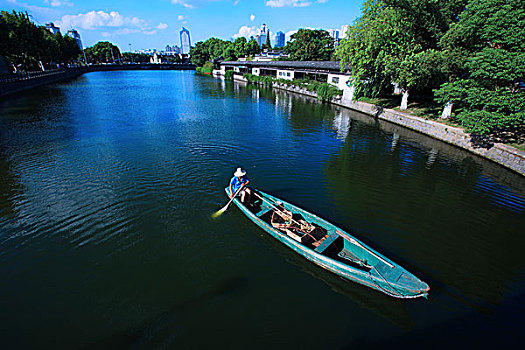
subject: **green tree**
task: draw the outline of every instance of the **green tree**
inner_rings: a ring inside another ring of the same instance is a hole
[[[40,61],[44,64],[53,62],[58,63],[67,63],[75,60],[78,55],[79,51],[78,47],[73,39],[68,37],[63,37],[59,34],[53,35],[44,27],[40,27],[34,24],[27,13],[7,12],[3,10],[0,14],[0,54],[6,57],[16,66],[24,66],[28,69],[39,69]]]
[[[235,51],[235,55],[238,57],[243,57],[247,55],[248,43],[245,37],[241,37],[236,39],[233,43],[233,46]]]
[[[234,43],[226,44],[223,50],[221,56],[227,61],[234,61],[238,59],[237,53],[235,49]]]
[[[120,52],[119,48],[115,45],[107,41],[99,42],[93,46],[89,47],[84,50],[89,63],[106,63],[113,62],[117,61],[120,56]]]
[[[249,42],[247,43],[246,54],[250,56],[253,56],[259,54],[261,51],[261,49],[259,45],[256,40],[252,37],[251,37]]]
[[[270,32],[268,32],[268,33],[265,45],[267,46],[265,48],[269,50],[271,50],[272,49],[270,36]]]
[[[392,82],[397,83],[404,93],[404,108],[407,103],[409,89],[431,88],[433,84],[439,85],[444,79],[443,57],[438,48],[439,40],[446,32],[451,24],[459,20],[459,13],[465,6],[466,0],[367,0],[364,5],[363,15],[349,28],[347,38],[342,40],[336,51],[336,57],[341,60],[341,67],[352,66],[352,80],[356,88],[356,97],[361,96],[375,97],[392,89]]]
[[[196,66],[201,67],[203,66],[205,62],[209,61],[210,57],[207,47],[205,42],[198,42],[191,48],[190,52],[191,62],[196,65]]]
[[[454,66],[450,68],[450,80],[434,92],[437,102],[454,104],[455,118],[471,133],[483,135],[489,134],[502,140],[506,138],[514,139],[523,137],[525,121],[525,92],[519,88],[519,84],[525,82],[525,8],[522,0],[471,0],[461,16],[462,20],[452,26],[446,34],[441,38],[440,43],[447,55],[457,58]]]
[[[290,59],[298,61],[329,60],[334,52],[334,42],[327,31],[321,30],[299,29],[299,31],[291,36],[291,39],[284,48],[284,52],[290,54]]]

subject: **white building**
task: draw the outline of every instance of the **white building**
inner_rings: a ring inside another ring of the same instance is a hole
[[[342,39],[346,38],[349,27],[349,25],[342,25],[340,31],[340,39]]]
[[[181,46],[182,54],[189,54],[191,47],[191,42],[190,33],[186,28],[182,27],[182,31],[181,29],[180,34]]]
[[[69,29],[66,35],[71,37],[76,40],[77,44],[81,51],[82,49],[83,51],[83,47],[82,42],[80,36],[80,35],[75,29],[71,29],[70,31]]]
[[[46,29],[50,31],[53,35],[57,35],[55,34],[60,33],[60,28],[55,26],[54,23],[50,22],[45,24]]]
[[[158,64],[162,63],[162,57],[155,52],[153,55],[154,56],[150,58],[150,63],[154,64]]]
[[[262,48],[263,45],[266,44],[268,37],[270,34],[268,27],[266,25],[264,23],[260,29],[259,34],[255,36],[255,38],[260,47]]]

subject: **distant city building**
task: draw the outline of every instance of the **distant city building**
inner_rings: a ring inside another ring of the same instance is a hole
[[[46,29],[50,31],[53,35],[57,35],[55,34],[60,33],[60,28],[55,26],[54,23],[50,22],[45,24]]]
[[[182,27],[182,29],[180,32],[180,36],[181,44],[182,54],[189,54],[191,48],[191,44],[190,33],[186,28]]]
[[[349,25],[342,25],[341,27],[340,34],[340,38],[342,39],[346,38],[349,27]]]
[[[170,46],[171,45],[167,45],[165,49],[165,53],[173,55],[179,54],[181,53],[181,49],[176,45]]]
[[[285,47],[285,33],[281,32],[283,31],[278,31],[276,35],[276,39],[275,48]]]
[[[75,29],[71,29],[70,31],[69,29],[66,35],[71,37],[76,40],[77,44],[81,51],[82,49],[83,51],[83,47],[82,42],[80,36],[80,35]]]
[[[331,37],[336,40],[340,39],[339,38],[339,30],[333,29],[329,29],[328,32]]]
[[[255,38],[260,47],[262,48],[263,45],[266,44],[269,33],[270,34],[267,26],[265,25],[267,24],[263,24],[258,35],[255,36]]]
[[[153,57],[150,57],[150,63],[155,64],[159,64],[163,62],[162,57],[155,52],[153,55]]]

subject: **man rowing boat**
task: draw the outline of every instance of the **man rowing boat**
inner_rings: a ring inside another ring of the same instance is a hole
[[[230,192],[230,197],[232,197],[234,193],[236,193],[240,188],[244,188],[240,192],[241,202],[245,203],[245,200],[249,202],[251,191],[247,186],[251,181],[246,177],[246,171],[244,171],[240,168],[237,168],[230,182],[229,188]]]

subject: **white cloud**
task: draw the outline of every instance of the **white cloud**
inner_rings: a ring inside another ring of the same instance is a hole
[[[164,23],[160,22],[158,26],[155,27],[160,30],[164,30],[169,27],[168,26],[168,25]]]
[[[181,5],[187,8],[194,8],[194,5],[189,4],[186,0],[171,0],[171,2],[172,4]]]
[[[194,9],[199,7],[203,7],[211,3],[216,2],[227,2],[231,3],[233,1],[231,0],[170,0],[172,4],[177,5],[183,6],[189,9]],[[238,0],[234,0],[232,5],[236,6],[240,1]]]
[[[9,2],[16,11],[21,9],[28,10],[31,19],[38,19],[41,17],[48,18],[57,16],[60,13],[56,9],[52,8],[32,5],[28,4],[24,2],[19,2],[16,0],[6,0],[8,4]]]
[[[136,17],[128,17],[122,16],[118,11],[112,11],[108,13],[101,11],[91,11],[84,14],[81,13],[77,15],[65,15],[60,20],[56,21],[57,25],[66,28],[78,28],[90,30],[102,27],[122,27],[129,26],[144,29],[148,27],[147,21]]]
[[[186,20],[187,18],[187,16],[179,15],[178,15],[177,19],[180,21]]]
[[[255,17],[254,13],[253,15],[252,13],[250,16],[250,21],[254,21]]]
[[[68,1],[69,0],[44,0],[44,3],[48,4],[53,7],[57,7],[66,6],[70,7],[75,5],[73,3]]]
[[[265,3],[266,6],[273,7],[306,7],[311,5],[314,3],[324,3],[328,1],[329,0],[267,0]]]
[[[249,39],[252,36],[254,36],[258,34],[258,31],[257,27],[254,26],[250,27],[246,26],[242,26],[241,28],[240,26],[238,33],[234,34],[232,37],[235,39],[241,37],[245,37]]]
[[[291,40],[291,35],[292,35],[298,32],[298,30],[292,30],[285,33],[285,41],[287,42]]]

